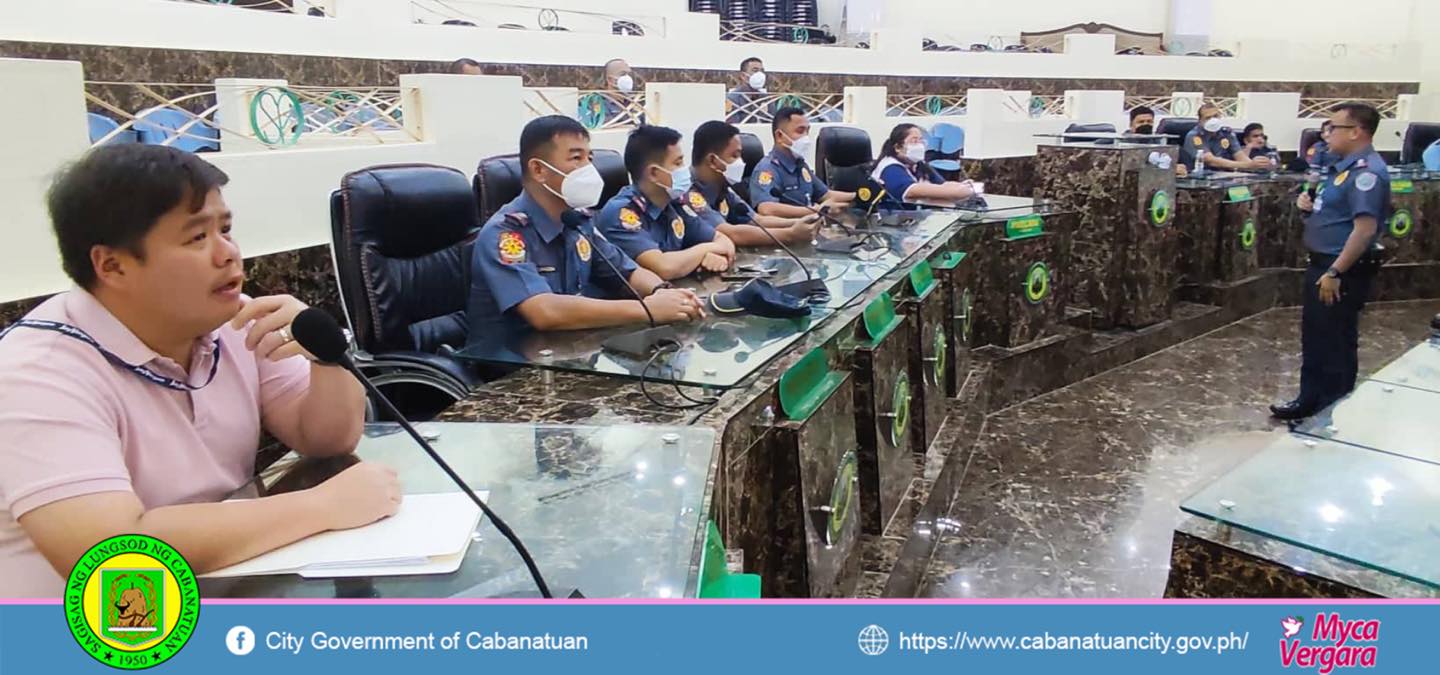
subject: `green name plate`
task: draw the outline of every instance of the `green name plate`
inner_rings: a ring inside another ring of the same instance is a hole
[[[1229,202],[1243,202],[1252,200],[1252,193],[1248,186],[1241,185],[1228,188],[1227,197]]]
[[[933,271],[928,261],[922,260],[916,264],[914,268],[909,272],[909,276],[914,294],[918,297],[923,297],[935,286],[935,279]]]
[[[863,324],[867,334],[872,342],[877,342],[895,329],[903,318],[897,316],[893,300],[888,291],[882,293],[866,307],[863,313]]]
[[[1391,184],[1391,191],[1395,194],[1409,194],[1414,192],[1414,184],[1412,180],[1406,179],[1400,180],[1393,180]]]
[[[830,369],[827,355],[823,349],[815,348],[781,376],[779,383],[779,393],[781,408],[787,419],[794,420],[803,420],[809,417],[843,381],[843,375]]]
[[[1038,215],[1028,215],[1009,219],[1006,223],[1006,239],[1015,240],[1035,237],[1044,233],[1043,226],[1043,218]]]

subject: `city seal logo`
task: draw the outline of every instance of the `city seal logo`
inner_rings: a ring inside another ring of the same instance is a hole
[[[173,547],[158,539],[142,535],[120,535],[100,542],[86,552],[71,571],[65,588],[64,607],[67,624],[80,647],[100,663],[119,669],[135,670],[153,667],[170,659],[188,642],[197,627],[200,605],[198,586],[190,565]]]
[[[498,243],[498,250],[501,261],[506,264],[513,264],[525,262],[526,257],[526,247],[522,236],[515,232],[507,231],[501,233]]]

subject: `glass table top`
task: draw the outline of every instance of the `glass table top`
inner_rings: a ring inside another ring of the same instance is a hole
[[[453,423],[419,424],[420,433],[433,436],[432,445],[475,491],[489,491],[488,503],[526,544],[554,593],[575,587],[588,597],[694,597],[701,544],[709,514],[705,501],[714,450],[714,431],[699,427],[623,426],[596,427]],[[490,597],[528,593],[535,588],[521,559],[488,518],[483,518],[460,569],[452,574],[339,579],[305,579],[294,575],[200,580],[202,594],[208,597],[386,597],[405,598]],[[454,491],[454,485],[398,425],[368,425],[356,454],[365,461],[380,462],[397,470],[406,495]],[[276,471],[275,492],[317,484],[347,465],[341,461],[301,459]]]
[[[1415,347],[1371,376],[1371,380],[1421,389],[1434,392],[1440,392],[1440,340],[1433,339]]]
[[[961,215],[962,222],[990,221],[1007,220],[1011,218],[1035,214],[1044,216],[1070,212],[1062,203],[1052,200],[1015,196],[986,194],[983,203],[970,202],[958,206],[957,210]]]
[[[1440,466],[1334,442],[1288,435],[1186,501],[1181,506],[1183,511],[1433,587],[1440,587]]]
[[[751,316],[729,318],[712,315],[699,322],[662,326],[658,329],[630,326],[596,330],[540,332],[525,330],[502,333],[483,343],[471,343],[455,354],[456,359],[635,378],[643,377],[654,386],[668,386],[670,379],[684,385],[726,388],[735,386],[785,350],[831,312],[817,306],[808,317],[793,319],[773,319]],[[658,333],[681,344],[678,351],[650,359],[604,346],[607,340]],[[848,267],[844,264],[816,261],[812,269],[836,277],[831,289],[849,289],[843,269],[838,271],[828,266]],[[788,280],[804,280],[804,276],[788,257],[780,265],[788,264]],[[718,287],[702,291],[706,295],[727,285],[715,278]]]
[[[1248,172],[1214,171],[1208,170],[1199,174],[1192,172],[1185,177],[1177,178],[1176,184],[1179,189],[1223,189],[1239,185],[1247,185],[1265,181],[1270,179],[1270,174],[1261,172]]]
[[[1296,429],[1303,434],[1342,442],[1440,465],[1440,393],[1366,380],[1358,384],[1354,392],[1330,408],[1311,418]]]

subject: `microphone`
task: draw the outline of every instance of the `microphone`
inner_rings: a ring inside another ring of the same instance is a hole
[[[629,356],[642,358],[655,353],[666,347],[680,345],[678,334],[673,327],[658,324],[639,292],[607,257],[596,250],[594,255],[599,257],[615,275],[644,310],[650,327],[642,331],[613,336],[603,341],[601,345],[603,349]],[[585,218],[577,211],[572,209],[562,213],[561,220],[563,225],[575,229],[579,237],[590,240],[579,230]],[[597,229],[595,236],[609,243]]]
[[[323,310],[312,307],[302,311],[293,321],[290,328],[295,340],[322,363],[341,366],[356,377],[366,390],[400,425],[429,456],[434,463],[476,504],[520,555],[542,597],[553,598],[550,589],[529,552],[515,533],[460,477],[420,434],[393,404],[355,365],[348,353],[348,342],[336,320]]]
[[[772,242],[789,256],[806,275],[802,293],[808,296],[821,293],[828,294],[828,289],[822,281],[818,282],[814,277],[813,273],[793,251],[779,240],[768,228],[755,224]],[[735,196],[732,189],[727,186],[726,190],[730,195]]]

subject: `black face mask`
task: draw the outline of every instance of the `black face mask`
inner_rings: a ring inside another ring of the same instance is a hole
[[[1141,134],[1148,135],[1154,132],[1154,124],[1142,124],[1135,129],[1136,133]]]

